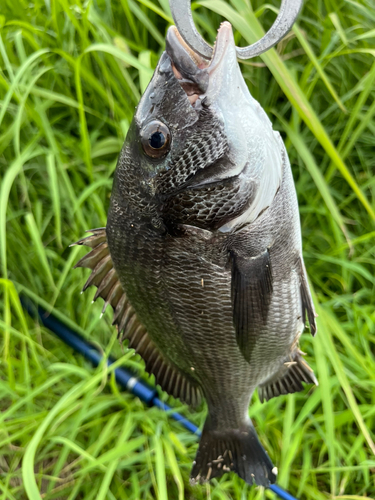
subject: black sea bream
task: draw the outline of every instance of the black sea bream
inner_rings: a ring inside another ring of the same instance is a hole
[[[79,242],[94,249],[76,265],[94,269],[85,287],[98,286],[95,298],[100,296],[115,309],[114,318],[121,340],[129,338],[129,345],[143,357],[147,369],[166,392],[194,406],[204,397],[208,406],[208,413],[191,476],[193,481],[204,481],[232,470],[248,483],[267,486],[275,481],[277,471],[260,443],[248,414],[250,400],[256,387],[262,400],[302,390],[301,382],[317,383],[312,371],[302,358],[298,343],[307,315],[312,335],[316,330],[314,308],[308,286],[302,254],[298,205],[289,161],[282,139],[257,101],[252,98],[242,76],[237,60],[231,25],[225,21],[219,29],[212,61],[204,60],[187,47],[174,27],[169,28],[166,48],[136,111],[117,164],[106,228],[93,230],[93,235]]]

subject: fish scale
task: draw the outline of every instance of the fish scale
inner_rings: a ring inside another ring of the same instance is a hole
[[[129,220],[129,214],[122,211],[116,211],[116,217],[113,221],[109,218],[107,227],[107,235],[109,243],[113,241],[111,254],[122,284],[126,283],[125,289],[130,301],[137,312],[138,319],[145,325],[149,332],[160,331],[168,333],[168,340],[162,339],[157,343],[165,353],[178,351],[182,359],[186,359],[187,347],[180,340],[173,315],[169,306],[170,302],[165,298],[166,289],[163,285],[164,281],[163,272],[163,260],[165,260],[164,243],[162,238],[154,235],[153,230],[146,227],[142,229],[139,221],[132,223],[133,227],[128,232],[129,237],[125,240],[119,237],[123,232],[123,220]],[[185,370],[191,368],[186,365]]]

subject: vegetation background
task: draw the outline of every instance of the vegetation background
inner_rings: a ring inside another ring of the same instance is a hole
[[[89,271],[71,268],[84,250],[67,246],[84,235],[84,230],[105,225],[113,171],[132,115],[162,52],[167,27],[172,21],[167,0],[1,0],[0,11],[0,258],[1,262],[0,469],[0,500],[105,499],[273,499],[273,492],[248,487],[233,474],[209,485],[190,487],[188,480],[197,440],[156,408],[148,408],[127,393],[120,393],[109,370],[102,366],[95,370],[21,310],[18,293],[23,291],[86,336],[120,358],[119,364],[143,370],[142,361],[118,345],[108,312],[100,321],[101,304],[90,305],[94,291],[78,294]],[[279,469],[279,484],[301,500],[375,498],[374,422],[375,418],[375,202],[375,85],[375,3],[371,0],[317,0],[306,2],[297,24],[284,41],[261,57],[241,64],[246,83],[285,139],[291,161],[300,205],[305,259],[319,315],[317,338],[304,334],[301,345],[321,384],[318,388],[306,388],[304,393],[280,397],[262,405],[255,394],[250,411],[263,443]],[[219,23],[225,18],[233,24],[238,45],[256,41],[274,20],[280,2],[202,0],[193,4],[195,23],[212,44]],[[173,402],[198,425],[203,422],[203,410],[193,415],[177,401]]]

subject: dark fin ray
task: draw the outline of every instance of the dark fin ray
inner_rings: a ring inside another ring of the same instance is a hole
[[[301,351],[297,349],[285,363],[279,371],[268,380],[258,387],[258,394],[261,402],[267,401],[280,395],[302,391],[304,387],[303,387],[302,382],[309,384],[319,385],[313,371],[304,359],[303,359]]]
[[[126,309],[125,309],[127,302],[127,298],[126,296],[123,292],[122,294],[119,301],[114,309],[114,314],[113,318],[112,325],[119,324],[121,320],[122,316],[125,313]],[[121,331],[119,331],[120,335]]]
[[[200,389],[195,385],[194,380],[182,374],[164,358],[150,338],[145,328],[138,320],[135,312],[124,293],[111,259],[106,237],[106,228],[90,229],[93,234],[73,244],[87,246],[92,249],[89,253],[79,260],[75,267],[85,267],[91,269],[92,273],[84,286],[83,291],[90,286],[96,286],[97,290],[94,297],[95,301],[99,296],[105,300],[102,312],[104,313],[109,304],[113,307],[114,314],[112,324],[117,326],[119,341],[128,340],[128,346],[133,349],[144,359],[147,372],[154,375],[155,381],[164,391],[194,407],[198,406],[201,401]]]
[[[86,231],[86,232],[90,232],[94,234],[87,237],[83,238],[76,242],[71,244],[70,247],[78,245],[84,245],[93,248],[97,246],[102,242],[106,242],[107,241],[106,234],[106,229],[105,227],[103,228],[98,228]]]
[[[98,287],[101,283],[104,278],[107,274],[113,267],[111,259],[108,252],[97,264],[94,268],[90,276],[83,287],[82,291],[85,291],[89,286],[93,285]]]
[[[251,422],[247,421],[243,423],[240,429],[217,430],[211,427],[209,418],[207,418],[202,434],[191,474],[191,481],[193,484],[197,482],[203,483],[213,478],[222,476],[226,472],[234,471],[247,483],[251,485],[255,484],[267,487],[276,481],[276,471],[270,459],[266,453],[259,440],[255,430]]]
[[[93,300],[96,301],[96,300],[99,296],[106,300],[109,293],[115,284],[118,280],[116,273],[114,268],[112,267],[103,279],[101,283],[99,285]]]
[[[104,257],[108,255],[108,246],[107,242],[101,242],[91,251],[79,260],[78,263],[73,268],[84,267],[93,269],[100,260]]]
[[[302,258],[300,258],[300,289],[302,305],[302,316],[304,323],[307,317],[310,327],[310,332],[314,337],[317,332],[317,327],[315,319],[317,317],[311,295],[307,279],[307,275],[304,263]]]
[[[118,280],[116,282],[110,291],[109,290],[108,296],[103,307],[102,311],[103,315],[105,311],[108,306],[108,305],[112,305],[113,309],[115,309],[117,305],[123,294],[123,291],[121,285]]]
[[[235,252],[231,252],[232,268],[232,275],[231,290],[233,313],[233,320],[236,331],[238,345],[247,361],[250,361],[251,353],[255,338],[258,334],[260,328],[266,321],[273,288],[272,283],[272,271],[270,255],[268,249],[261,254],[255,257],[245,257],[237,255]]]
[[[126,338],[131,339],[132,332],[138,323],[135,313],[130,304],[127,304],[118,320],[117,324],[118,328],[119,336],[119,340],[122,341]],[[133,346],[138,344],[134,342],[131,346],[129,341],[129,346],[133,348]]]

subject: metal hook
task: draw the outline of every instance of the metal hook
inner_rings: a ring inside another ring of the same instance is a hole
[[[303,0],[283,0],[277,17],[274,23],[269,30],[260,40],[253,44],[246,47],[236,47],[237,57],[244,60],[252,58],[265,52],[279,42],[291,29],[302,7]],[[175,24],[179,32],[183,39],[190,47],[195,52],[208,59],[212,57],[213,48],[208,44],[205,41],[195,28],[191,10],[191,0],[170,0],[170,7]]]

